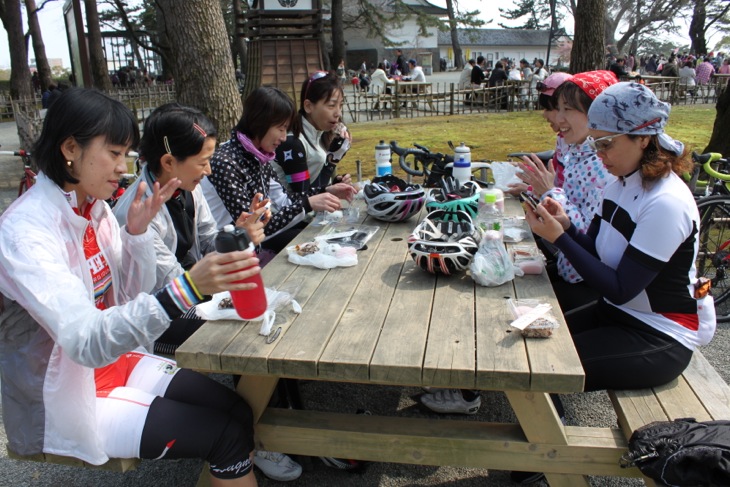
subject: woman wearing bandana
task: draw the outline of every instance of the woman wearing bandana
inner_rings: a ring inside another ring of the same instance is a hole
[[[645,86],[634,83],[619,83],[607,88],[595,100],[588,112],[590,137],[587,142],[595,148],[607,170],[618,179],[606,187],[603,199],[586,233],[579,232],[560,205],[553,198],[545,198],[534,212],[527,208],[527,220],[534,232],[555,245],[564,253],[586,282],[603,296],[596,305],[566,318],[586,375],[585,390],[646,388],[664,384],[680,375],[689,362],[695,347],[707,344],[712,338],[715,328],[714,306],[710,295],[695,295],[696,271],[694,264],[698,251],[699,214],[691,192],[679,175],[688,170],[690,165],[684,145],[664,133],[671,106],[662,102]]]

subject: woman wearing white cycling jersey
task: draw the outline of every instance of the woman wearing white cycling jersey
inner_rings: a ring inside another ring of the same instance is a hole
[[[48,110],[41,135],[33,154],[40,171],[37,183],[0,216],[0,291],[3,295],[0,318],[0,364],[3,380],[3,416],[10,449],[26,456],[43,452],[78,458],[97,466],[112,458],[205,458],[210,464],[211,486],[257,486],[252,470],[253,430],[251,409],[235,392],[198,373],[177,368],[175,362],[146,352],[173,320],[199,302],[204,294],[255,287],[236,283],[261,271],[253,252],[212,253],[154,293],[156,259],[150,222],[181,183],[176,177],[161,187],[157,182],[143,202],[144,184],[140,185],[129,208],[125,226],[120,228],[105,200],[117,189],[119,177],[127,171],[125,154],[139,142],[139,131],[134,115],[123,104],[97,91],[77,89],[65,91]]]
[[[603,199],[586,233],[579,232],[560,205],[551,198],[545,198],[535,213],[527,208],[527,220],[534,232],[560,248],[588,284],[601,294],[602,299],[589,309],[566,318],[586,375],[585,390],[646,388],[663,384],[677,377],[686,367],[696,346],[707,344],[714,334],[715,320],[712,297],[695,291],[697,281],[694,263],[698,252],[699,214],[692,195],[680,175],[691,167],[683,145],[663,133],[671,109],[642,84],[619,83],[604,90],[595,100],[588,112],[590,137],[587,142],[596,149],[608,171],[619,179],[606,187]]]

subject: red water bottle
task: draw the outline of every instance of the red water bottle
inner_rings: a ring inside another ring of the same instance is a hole
[[[257,287],[251,290],[244,290],[230,291],[232,301],[238,315],[243,319],[252,319],[257,318],[264,314],[267,308],[267,300],[264,286],[260,273],[238,282],[255,283]],[[254,251],[254,246],[249,237],[245,229],[235,227],[231,224],[224,226],[223,230],[218,233],[215,240],[215,248],[220,253],[225,253],[234,251],[245,250]]]

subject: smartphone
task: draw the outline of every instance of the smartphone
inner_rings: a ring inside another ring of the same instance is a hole
[[[264,221],[266,218],[266,213],[271,207],[271,201],[268,201],[264,207],[264,213],[260,216],[259,221]]]
[[[535,197],[525,192],[520,193],[522,200],[528,204],[533,210],[533,211],[537,209],[535,208],[541,203]]]

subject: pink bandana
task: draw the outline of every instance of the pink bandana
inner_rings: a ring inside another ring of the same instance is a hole
[[[276,154],[273,152],[269,153],[265,153],[258,149],[254,144],[247,136],[240,132],[236,131],[236,135],[238,140],[246,150],[252,154],[263,164],[267,163],[274,159]]]
[[[593,101],[603,90],[619,81],[613,72],[605,70],[598,70],[575,74],[569,81],[578,85]]]

